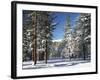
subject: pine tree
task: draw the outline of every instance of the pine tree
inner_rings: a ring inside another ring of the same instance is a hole
[[[72,48],[73,44],[72,46],[73,39],[72,32],[71,23],[70,16],[67,16],[66,19],[66,25],[64,29],[64,38],[62,42],[62,43],[59,48],[60,48],[59,51],[60,52],[61,52],[62,57],[65,58],[70,58],[70,56],[71,56],[73,52],[72,50],[73,46]]]
[[[33,41],[33,29],[31,29],[35,27],[31,25],[33,25],[32,22],[32,18],[28,16],[30,15],[27,15],[31,13],[31,11],[23,11],[23,61],[27,61],[27,59],[30,60],[32,59],[32,50],[31,52],[32,48],[31,46],[33,45],[31,45]]]
[[[81,13],[79,17],[77,19],[76,26],[75,24],[74,31],[75,45],[76,46],[74,50],[74,51],[76,54],[77,55],[85,60],[87,58],[91,59],[90,58],[90,42],[91,44],[90,38],[91,40],[90,35],[91,31],[90,27],[91,27],[90,22],[91,18],[90,20],[91,17],[90,14],[86,13]]]

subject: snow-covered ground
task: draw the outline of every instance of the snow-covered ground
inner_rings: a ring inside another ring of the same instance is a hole
[[[68,61],[67,59],[67,61],[63,59],[64,60],[60,59],[57,60],[48,60],[48,62],[46,65],[44,61],[37,61],[37,63],[35,66],[33,61],[23,62],[23,67],[22,65],[23,69],[38,69],[45,68],[58,67],[74,67],[72,66],[76,67],[80,66],[80,67],[84,66],[82,67],[86,66],[90,66],[90,61],[86,60],[85,61],[83,60],[79,60],[73,61],[75,60],[71,61]]]

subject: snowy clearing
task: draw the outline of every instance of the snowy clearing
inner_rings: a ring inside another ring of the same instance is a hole
[[[69,67],[67,68],[72,67],[89,67],[90,65],[90,61],[86,60],[73,61],[59,60],[48,60],[48,62],[46,65],[44,61],[38,61],[36,65],[35,66],[33,61],[31,61],[23,62],[22,68],[26,70],[27,69],[37,69],[46,68],[59,67]]]

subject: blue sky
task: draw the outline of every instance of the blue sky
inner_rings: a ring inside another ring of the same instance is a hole
[[[55,40],[59,39],[63,39],[64,32],[64,28],[66,24],[66,17],[69,16],[70,16],[71,23],[71,27],[73,27],[75,23],[76,19],[76,16],[77,18],[80,14],[81,13],[77,13],[65,12],[55,12],[54,15],[58,17],[54,20],[55,23],[59,23],[56,27],[56,28],[53,32],[53,39]]]

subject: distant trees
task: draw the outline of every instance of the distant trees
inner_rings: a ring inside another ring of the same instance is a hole
[[[62,42],[63,41],[52,41],[52,44],[51,49],[52,47],[51,51],[50,58],[60,58],[61,57],[61,53],[59,51],[59,47]]]

